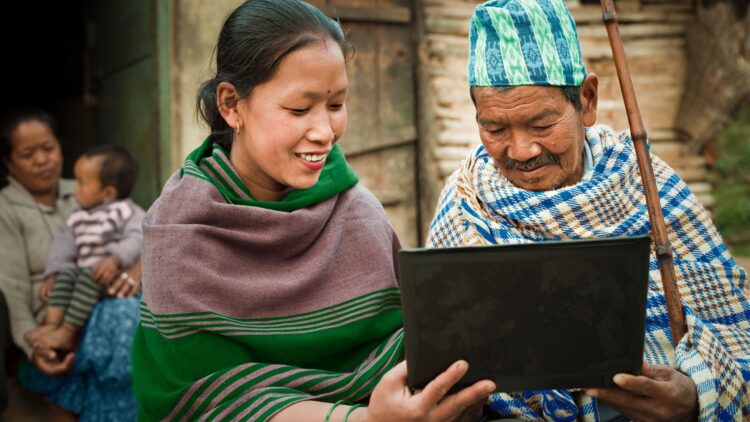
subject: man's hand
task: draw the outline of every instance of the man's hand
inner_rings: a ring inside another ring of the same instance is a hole
[[[57,353],[53,350],[46,348],[38,347],[33,350],[31,358],[32,363],[42,372],[50,376],[58,376],[66,374],[73,368],[75,360],[75,354],[71,352],[65,355],[62,360],[59,360]]]
[[[613,379],[619,388],[597,389],[586,389],[586,394],[608,403],[629,418],[639,422],[662,421],[696,421],[698,416],[698,398],[696,386],[691,378],[672,368],[660,365],[650,365],[644,362],[641,375],[617,374]]]
[[[111,255],[99,261],[93,268],[92,273],[92,278],[99,284],[105,285],[111,281],[116,277],[120,275],[119,261],[117,257],[113,255]]]

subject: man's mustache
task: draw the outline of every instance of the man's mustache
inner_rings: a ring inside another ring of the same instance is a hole
[[[518,170],[525,171],[532,170],[539,167],[550,164],[559,164],[560,160],[559,156],[555,155],[548,151],[544,151],[539,155],[526,161],[519,161],[508,158],[502,161],[507,170]]]

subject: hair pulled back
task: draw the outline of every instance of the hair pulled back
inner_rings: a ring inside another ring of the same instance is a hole
[[[8,171],[5,163],[10,163],[13,146],[10,138],[13,133],[22,123],[33,121],[37,121],[46,124],[52,132],[55,137],[59,139],[58,128],[56,120],[47,112],[39,108],[28,108],[14,111],[5,116],[0,124],[0,188],[7,186],[7,181]]]
[[[258,85],[271,79],[283,58],[290,53],[322,38],[332,39],[340,46],[346,58],[352,50],[338,22],[328,17],[315,7],[301,0],[248,0],[231,13],[226,19],[220,32],[215,52],[216,60],[216,75],[201,86],[198,94],[197,107],[200,117],[208,124],[214,141],[227,149],[231,147],[233,131],[220,115],[217,103],[216,89],[220,82],[230,82],[236,89],[240,98],[246,97]]]

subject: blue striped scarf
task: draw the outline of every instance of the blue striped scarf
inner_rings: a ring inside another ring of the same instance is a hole
[[[747,274],[732,258],[704,208],[674,171],[657,157],[653,157],[653,165],[670,240],[674,253],[675,270],[689,331],[674,349],[671,344],[671,334],[657,261],[651,254],[644,357],[649,363],[673,366],[691,377],[697,386],[701,420],[746,420],[750,415],[750,307]],[[436,247],[522,243],[551,240],[634,236],[648,233],[651,229],[634,150],[628,133],[617,134],[604,125],[586,129],[586,140],[592,152],[594,165],[592,176],[575,185],[552,191],[534,192],[518,189],[499,173],[496,164],[483,147],[476,149],[450,178],[444,189],[428,237],[427,246]],[[586,420],[598,421],[597,401],[585,395],[578,405],[569,390],[514,393],[495,393],[490,400],[491,406],[502,415],[534,420],[575,421],[580,411]]]

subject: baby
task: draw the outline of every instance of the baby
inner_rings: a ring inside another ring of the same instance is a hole
[[[101,146],[90,149],[75,162],[76,198],[80,209],[73,212],[62,224],[55,236],[49,250],[44,283],[40,292],[42,299],[49,302],[45,319],[41,326],[26,333],[25,340],[34,347],[39,346],[66,352],[74,348],[77,334],[82,328],[95,304],[105,295],[108,284],[121,275],[128,276],[121,270],[135,264],[139,257],[143,238],[141,226],[144,210],[128,199],[137,178],[137,162],[125,149],[114,146]]]

